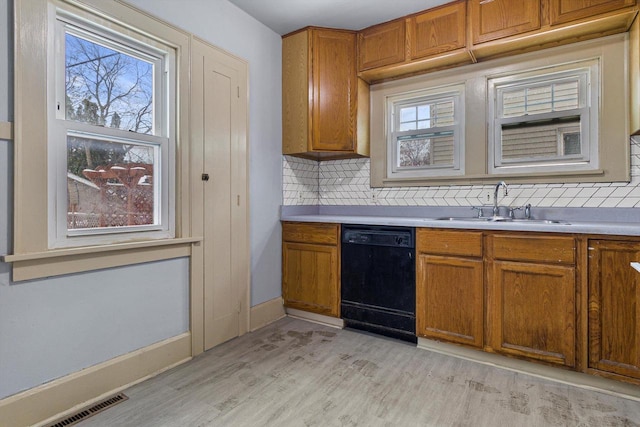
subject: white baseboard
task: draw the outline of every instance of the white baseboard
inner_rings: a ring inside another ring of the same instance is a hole
[[[279,297],[251,307],[250,318],[250,331],[254,331],[286,316],[282,300],[283,299]]]
[[[561,369],[526,361],[468,348],[457,345],[418,337],[417,347],[423,349],[480,363],[495,367],[513,371],[594,391],[610,394],[629,399],[640,401],[640,387],[622,382],[578,372]]]
[[[191,358],[191,334],[188,332],[180,335],[132,352],[68,375],[50,382],[0,400],[0,419],[3,427],[42,425],[60,419],[115,393],[186,361]]]
[[[332,327],[341,329],[344,328],[344,323],[343,319],[314,313],[296,309],[290,308],[286,308],[286,312],[288,316],[317,323]]]

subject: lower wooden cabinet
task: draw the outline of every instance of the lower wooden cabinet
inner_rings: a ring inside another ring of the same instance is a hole
[[[569,367],[576,367],[577,329],[576,241],[573,237],[520,233],[507,233],[419,229],[417,233],[417,332],[419,336],[462,344],[502,354]]]
[[[457,231],[445,231],[418,229],[417,234],[417,273],[416,277],[417,305],[416,310],[417,334],[424,337],[468,345],[479,348],[483,347],[483,282],[482,233],[464,233]],[[460,252],[471,255],[463,257]]]
[[[300,223],[283,223],[283,254],[282,287],[283,297],[285,306],[335,317],[340,317],[340,280],[339,225],[335,224]]]
[[[489,282],[487,289],[487,308],[488,338],[487,345],[494,351],[505,354],[529,358],[571,367],[575,366],[575,334],[576,308],[575,271],[574,267],[502,261],[494,261],[490,263]]]
[[[589,240],[589,247],[588,324],[589,332],[588,365],[590,369],[634,379],[640,379],[640,272],[634,268],[640,260],[640,241],[608,240]]]
[[[576,322],[577,318],[575,257],[576,243],[574,237],[525,235],[487,235],[488,268],[487,273],[487,347],[490,351],[572,367],[576,366]]]

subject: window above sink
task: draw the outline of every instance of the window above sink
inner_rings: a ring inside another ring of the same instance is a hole
[[[630,178],[630,152],[628,112],[627,41],[624,34],[551,49],[483,62],[453,69],[371,85],[371,187],[392,187],[488,184],[502,178],[517,183],[628,182]],[[450,123],[439,128],[432,115],[439,112],[439,101],[448,97],[453,100],[450,104],[457,108]],[[423,154],[421,162],[415,163],[409,154]],[[440,157],[435,152],[445,148],[449,157]]]

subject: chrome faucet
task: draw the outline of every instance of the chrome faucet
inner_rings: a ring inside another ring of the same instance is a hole
[[[503,181],[501,181],[496,184],[494,191],[494,197],[493,216],[497,216],[499,212],[498,199],[498,193],[501,186],[504,190],[503,195],[506,196],[508,195],[508,189],[507,184]]]

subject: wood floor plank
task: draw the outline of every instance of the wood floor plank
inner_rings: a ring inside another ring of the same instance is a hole
[[[580,388],[420,349],[408,344],[349,330],[339,330],[292,318],[285,318],[273,324],[221,345],[172,370],[126,390],[129,400],[84,421],[82,426],[299,426],[474,426],[562,426],[589,427],[640,426],[640,402]]]

